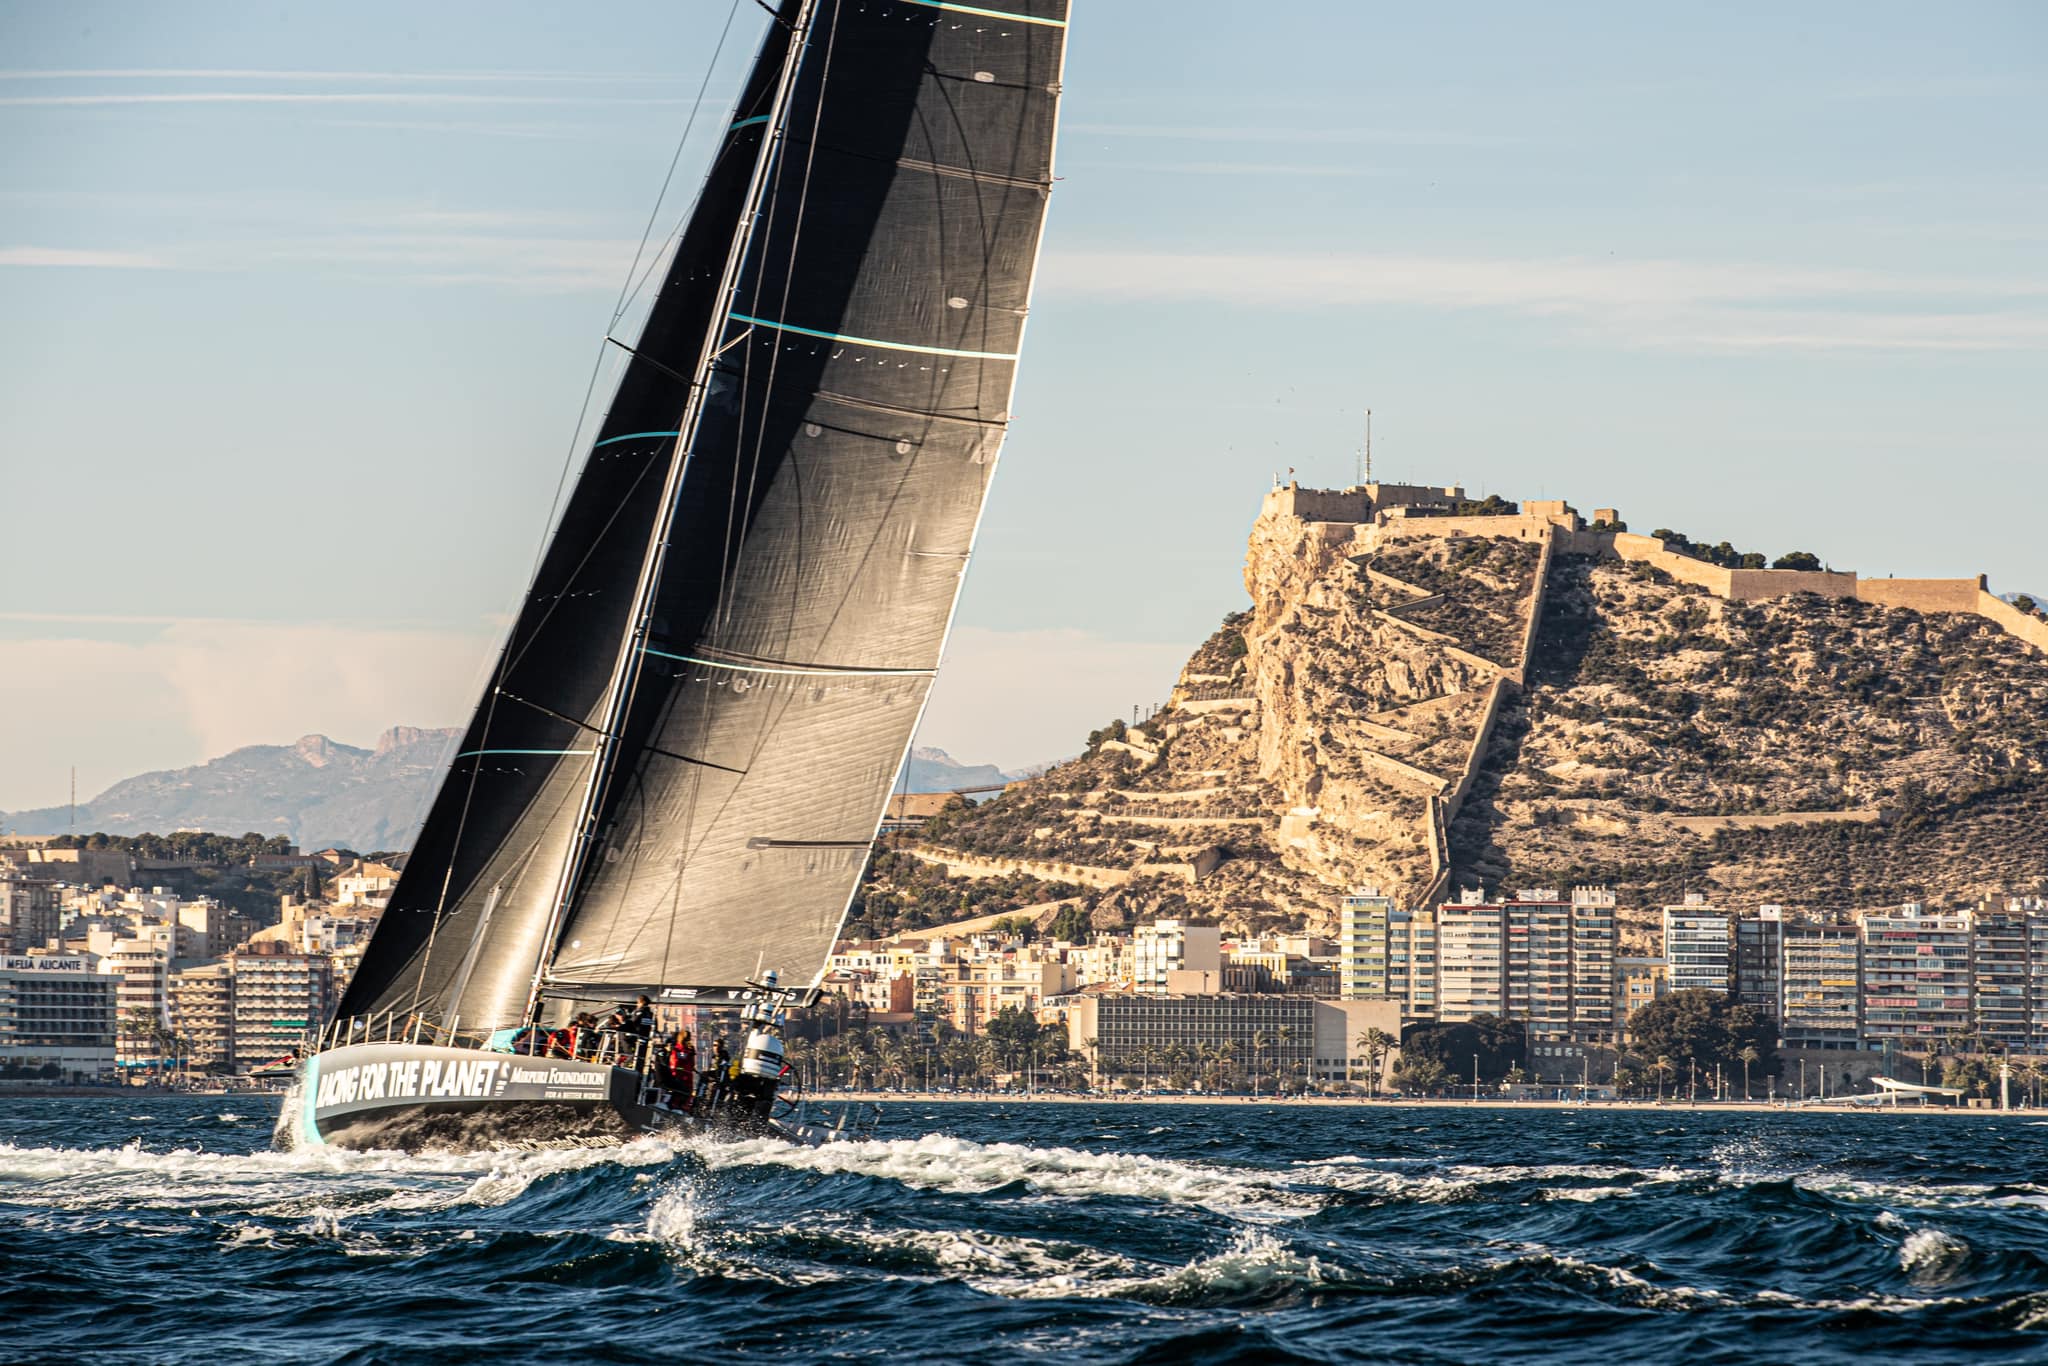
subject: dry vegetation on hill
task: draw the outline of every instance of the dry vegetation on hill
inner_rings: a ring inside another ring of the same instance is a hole
[[[948,814],[877,865],[862,903],[870,928],[928,917],[959,892],[963,911],[1082,904],[1103,927],[1180,912],[1241,928],[1332,927],[1342,891],[1366,883],[1411,901],[1460,882],[1510,887],[1614,883],[1625,905],[1653,906],[1698,889],[1740,908],[1766,902],[1830,909],[2040,890],[2048,868],[2048,658],[1982,619],[1801,595],[1750,603],[1724,601],[1644,564],[1572,553],[1551,556],[1526,687],[1514,684],[1542,561],[1537,541],[1421,520],[1355,537],[1352,524],[1307,522],[1269,507],[1254,525],[1244,574],[1252,609],[1233,614],[1195,651],[1165,707],[1138,729],[1115,723],[1090,737],[1087,753],[980,807]],[[1461,807],[1457,798],[1494,693],[1503,699]],[[972,859],[986,881],[934,880],[947,855]],[[1768,829],[1704,819],[1794,814],[1809,820]]]
[[[1473,877],[1492,882],[1612,881],[1627,901],[1656,902],[1689,884],[1743,905],[1769,901],[1841,910],[1909,897],[1953,899],[2035,887],[2048,867],[2048,659],[1977,617],[1893,609],[1803,595],[1750,604],[1727,603],[1642,566],[1567,556],[1555,562],[1529,691],[1505,708],[1479,782],[1453,830],[1454,858]],[[1879,812],[1883,822],[1687,832],[1672,817]]]

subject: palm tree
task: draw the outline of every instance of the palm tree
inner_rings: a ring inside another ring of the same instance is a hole
[[[1286,1051],[1297,1035],[1295,1026],[1284,1024],[1277,1028],[1277,1038],[1282,1050]],[[1278,1089],[1278,1083],[1276,1078],[1276,1094]]]
[[[1675,1062],[1668,1056],[1658,1056],[1653,1069],[1657,1074],[1659,1081],[1658,1099],[1661,1104],[1665,1096],[1665,1084],[1667,1080],[1675,1075]]]
[[[1357,1036],[1356,1044],[1362,1051],[1368,1071],[1369,1093],[1373,1098],[1377,1097],[1383,1064],[1395,1041],[1392,1035],[1376,1026],[1363,1031]]]
[[[1743,1066],[1743,1091],[1745,1100],[1751,1099],[1750,1080],[1750,1066],[1760,1060],[1760,1053],[1754,1045],[1746,1045],[1739,1051],[1738,1058]]]
[[[1253,1055],[1253,1096],[1258,1096],[1260,1088],[1260,1058],[1271,1049],[1273,1042],[1272,1036],[1263,1030],[1255,1032],[1252,1039]]]
[[[2014,1078],[2020,1081],[2026,1102],[2030,1106],[2038,1104],[2038,1089],[2045,1075],[2042,1066],[2038,1063],[2030,1061],[2014,1067]]]

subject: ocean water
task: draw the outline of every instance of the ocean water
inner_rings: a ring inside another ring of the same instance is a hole
[[[2037,1118],[1338,1108],[1300,1106],[895,1104],[873,1139],[811,1151],[774,1142],[640,1141],[613,1152],[439,1156],[270,1151],[274,1098],[0,1100],[0,1360],[11,1362],[666,1362],[679,1360],[1189,1362],[2048,1361],[2048,1121]]]

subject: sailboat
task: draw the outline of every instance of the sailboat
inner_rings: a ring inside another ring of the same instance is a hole
[[[783,1019],[812,1002],[937,669],[1004,435],[1049,192],[1068,0],[780,0],[638,338],[627,345],[620,380],[459,748],[355,976],[310,1042],[286,1126],[300,1143],[400,1149],[602,1144],[665,1125],[731,1121],[814,1141],[823,1135],[782,1109]],[[746,1035],[731,1099],[717,1117],[665,1097],[653,1040],[576,1027],[583,1014],[644,995],[657,1007],[742,1008]]]

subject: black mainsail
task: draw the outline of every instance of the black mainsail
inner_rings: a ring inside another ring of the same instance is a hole
[[[522,1019],[535,981],[557,996],[673,986],[738,987],[766,966],[801,975],[819,970],[840,925],[935,672],[1005,429],[1051,174],[1067,0],[1000,0],[1001,8],[920,0],[785,0],[767,37],[626,373],[455,761],[340,1014],[414,1013],[483,1030]]]

